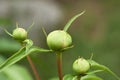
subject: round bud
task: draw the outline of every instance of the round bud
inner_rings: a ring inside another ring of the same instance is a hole
[[[17,29],[13,30],[13,34],[12,34],[14,38],[15,39],[21,41],[25,40],[27,37],[27,31],[25,29],[21,28],[15,28]]]
[[[80,58],[76,60],[75,61],[73,64],[73,70],[78,73],[80,74],[84,74],[86,72],[90,69],[90,65],[88,61],[83,58]]]
[[[72,43],[72,39],[70,35],[66,32],[62,30],[56,30],[50,33],[49,34],[47,38],[47,43],[50,49],[52,49],[54,51],[59,51],[70,46]]]

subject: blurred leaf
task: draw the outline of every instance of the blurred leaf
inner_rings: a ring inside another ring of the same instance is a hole
[[[4,69],[15,63],[21,59],[25,53],[26,48],[24,47],[22,48],[12,56],[9,58],[4,62],[0,65],[0,72]]]
[[[20,44],[12,40],[7,39],[3,38],[1,38],[0,41],[0,52],[8,52],[6,53],[11,52],[17,51],[20,47]]]
[[[73,80],[74,76],[70,74],[68,74],[64,76],[63,79],[64,80]]]
[[[0,80],[33,80],[31,76],[27,70],[23,67],[18,65],[13,65],[11,66],[3,71],[3,72],[0,73]],[[4,62],[5,59],[1,56],[0,57],[0,65],[3,61]]]
[[[0,16],[0,25],[7,25],[11,24],[12,21],[10,19],[6,18],[1,18]]]
[[[104,71],[102,70],[94,70],[86,73],[87,74],[93,74]]]
[[[0,65],[0,72],[6,68],[14,64],[22,59],[31,53],[36,52],[52,52],[50,50],[42,49],[43,48],[33,47],[32,44],[33,44],[31,40],[27,40],[24,42],[28,42],[25,44],[27,45],[23,47],[17,52],[13,55]],[[31,46],[32,46],[32,47],[31,48]]]
[[[55,77],[50,79],[48,80],[59,80],[59,78],[57,77]]]
[[[6,74],[6,75],[9,79],[7,80],[33,80],[29,73],[24,67],[16,65],[13,65],[11,66],[2,72],[5,74]]]
[[[85,75],[87,76],[83,76],[80,80],[104,80],[102,78],[92,75]]]

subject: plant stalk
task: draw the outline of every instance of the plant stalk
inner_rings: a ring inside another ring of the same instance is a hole
[[[38,73],[35,67],[35,66],[32,61],[29,55],[28,54],[27,59],[30,65],[35,76],[36,80],[40,80],[39,74]]]
[[[62,69],[62,53],[58,53],[56,54],[57,56],[57,62],[58,72],[59,80],[63,80]]]

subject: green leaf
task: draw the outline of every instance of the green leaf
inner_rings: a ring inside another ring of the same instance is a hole
[[[5,61],[0,65],[0,72],[6,68],[20,60],[22,57],[23,54],[24,56],[26,48],[24,47],[22,48],[12,56]]]
[[[101,78],[94,75],[88,75],[82,76],[76,75],[68,74],[64,76],[63,80],[104,80],[102,79]]]
[[[64,80],[72,80],[74,76],[70,74],[68,74],[64,76],[63,79]]]
[[[0,65],[0,72],[4,70],[6,68],[14,64],[22,59],[28,55],[34,52],[51,52],[51,50],[44,49],[32,46],[32,41],[30,40],[25,41],[27,42],[26,46],[22,47],[19,51],[14,54]]]
[[[24,67],[17,65],[13,65],[3,71],[2,73],[6,75],[7,78],[8,76],[8,80],[33,80],[31,75],[29,73]]]
[[[0,73],[0,80],[33,80],[31,75],[30,74],[27,69],[22,66],[18,65],[13,65],[11,66],[3,71],[3,72]],[[5,61],[4,57],[0,56],[0,64]]]
[[[63,79],[64,80],[78,80],[78,76],[70,74],[68,74],[64,76]]]
[[[20,49],[20,44],[12,40],[5,38],[0,38],[0,53],[4,53],[9,54],[15,52]],[[11,53],[8,53],[9,52]]]
[[[71,18],[65,26],[63,30],[66,31],[67,31],[70,26],[74,20],[75,20],[80,16],[86,12],[84,11],[82,12],[79,14],[78,14]]]
[[[104,71],[102,70],[93,70],[95,71],[90,71],[85,74],[93,74]]]
[[[48,80],[59,80],[59,78],[57,77],[55,77],[50,79]]]
[[[83,76],[80,80],[104,80],[102,78],[92,75],[85,75],[87,76]]]
[[[96,69],[105,71],[109,73],[114,76],[117,80],[120,80],[120,78],[113,72],[107,67],[98,63],[93,60],[89,59],[91,60],[88,60],[91,66],[91,68],[95,68]]]

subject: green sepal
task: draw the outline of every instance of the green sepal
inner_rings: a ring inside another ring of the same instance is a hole
[[[82,12],[81,13],[76,15],[69,20],[65,26],[63,30],[66,31],[67,31],[70,26],[73,22],[74,21],[80,16],[86,12],[84,11]]]
[[[26,51],[27,52],[33,44],[32,40],[28,39],[27,39],[23,41],[25,43]]]
[[[13,37],[13,35],[5,29],[4,30],[5,32],[12,37]]]

